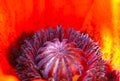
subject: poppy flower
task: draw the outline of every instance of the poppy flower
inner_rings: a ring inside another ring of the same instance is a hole
[[[81,81],[96,80],[101,81],[99,80],[106,81],[119,81],[119,73],[118,68],[115,67],[113,65],[116,61],[112,61],[110,56],[113,56],[113,60],[118,57],[119,49],[115,49],[116,52],[110,51],[105,51],[109,48],[113,45],[115,41],[111,39],[116,35],[115,39],[118,39],[119,34],[118,32],[119,28],[114,27],[113,22],[113,14],[111,10],[111,1],[107,0],[96,1],[92,0],[72,0],[68,1],[60,0],[47,0],[49,1],[39,0],[34,1],[32,0],[27,1],[23,0],[16,0],[12,1],[8,0],[2,0],[0,3],[0,57],[2,58],[0,61],[0,66],[2,70],[5,75],[12,75],[18,77],[22,81],[41,80],[39,81],[49,80],[53,80],[58,81],[63,80],[72,81]],[[94,49],[94,52],[89,56],[85,56],[85,51]],[[116,66],[118,67],[120,62],[117,60]],[[98,45],[93,41],[98,41],[100,45]],[[89,68],[89,70],[83,70],[84,67]],[[69,28],[73,28],[74,30],[68,31]],[[48,51],[46,50],[52,51],[47,55],[46,55]],[[51,61],[47,61],[50,57],[51,57]],[[39,44],[38,39],[42,40]],[[29,57],[28,53],[32,52],[30,56]],[[100,47],[102,48],[102,53],[99,48]],[[112,29],[117,31],[114,32],[113,33]],[[106,44],[108,40],[110,44]],[[62,56],[66,53],[66,57]],[[90,61],[90,65],[86,66],[87,63],[89,64]],[[93,47],[88,46],[93,44]],[[60,56],[53,56],[58,54]],[[64,59],[62,62],[60,58]],[[73,34],[69,34],[70,31]],[[60,50],[56,50],[58,49],[60,46]],[[61,53],[61,50],[65,52]],[[115,55],[117,56],[113,55],[113,53],[117,54]],[[88,62],[84,61],[87,59]],[[79,33],[75,31],[80,31]],[[81,45],[79,48],[79,43]],[[87,50],[87,45],[89,48]],[[72,54],[71,56],[67,54]],[[62,25],[62,28],[59,26]],[[64,71],[61,69],[64,68]],[[57,24],[58,28],[56,28]],[[64,35],[62,39],[63,33]],[[118,42],[117,44],[119,44],[119,40]],[[107,37],[103,36],[106,35]],[[74,39],[75,41],[71,40]],[[82,48],[86,47],[85,49]],[[60,65],[61,62],[63,63]],[[45,32],[42,31],[45,30]],[[35,54],[38,53],[38,55]],[[32,48],[37,48],[35,49]],[[114,47],[115,48],[115,44]]]

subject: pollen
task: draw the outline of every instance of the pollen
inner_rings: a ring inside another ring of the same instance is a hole
[[[79,31],[75,31],[75,30],[71,28],[67,30],[63,30],[61,26],[57,26],[56,29],[49,28],[45,30],[41,30],[35,33],[31,39],[26,39],[24,43],[24,44],[21,45],[20,55],[19,56],[16,60],[16,68],[19,78],[20,76],[21,81],[30,81],[38,79],[42,80],[41,79],[49,81],[110,81],[108,80],[115,81],[119,81],[118,78],[118,73],[109,68],[109,67],[106,62],[102,60],[102,53],[100,52],[100,48],[98,45],[98,43],[93,41],[88,35],[89,34],[80,33]]]

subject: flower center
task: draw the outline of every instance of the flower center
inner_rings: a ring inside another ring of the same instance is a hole
[[[37,55],[36,59],[38,62],[38,67],[42,75],[45,79],[52,79],[56,81],[64,80],[71,81],[72,81],[72,77],[77,74],[82,75],[83,68],[82,61],[83,60],[85,59],[80,55],[81,54],[80,49],[81,48],[76,48],[76,44],[72,42],[70,43],[68,43],[67,39],[62,39],[64,40],[60,42],[59,39],[55,39],[51,42],[49,41],[45,43],[45,47],[38,52],[38,57]],[[83,59],[80,59],[81,58]]]
[[[64,45],[68,42],[64,39],[61,43],[58,39],[54,39],[54,42],[48,42],[47,47],[46,45],[46,49],[50,51],[56,53],[54,54],[60,55],[65,54],[65,52],[66,48],[65,50],[66,45]]]
[[[17,69],[18,74],[22,81],[30,81],[36,79],[45,79],[48,81],[107,81],[105,80],[109,78],[106,77],[106,72],[105,67],[106,69],[106,65],[104,62],[101,57],[103,55],[102,54],[99,47],[88,35],[83,33],[79,33],[79,31],[75,31],[72,29],[68,29],[68,31],[63,32],[65,31],[61,28],[63,27],[58,27],[55,29],[48,28],[46,31],[42,30],[38,32],[36,32],[31,40],[26,40],[24,44],[21,46],[21,51],[16,55],[20,54],[20,55],[16,60],[17,63],[15,68]],[[113,80],[116,81],[118,80]]]

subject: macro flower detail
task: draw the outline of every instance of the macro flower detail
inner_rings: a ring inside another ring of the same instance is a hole
[[[44,67],[43,72],[44,70],[43,75],[44,78],[48,78],[49,71],[52,69],[53,69],[52,74],[49,76],[53,76],[55,80],[55,81],[59,81],[59,78],[67,78],[67,80],[72,81],[72,75],[73,75],[78,72],[79,72],[80,75],[82,75],[83,68],[82,64],[83,66],[82,61],[86,62],[85,61],[85,59],[82,55],[78,54],[81,53],[81,49],[77,48],[74,47],[77,46],[73,43],[68,43],[67,45],[67,41],[69,40],[65,39],[64,39],[60,42],[58,38],[57,38],[53,40],[55,42],[48,42],[44,43],[46,44],[46,47],[41,48],[43,49],[40,48],[40,50],[42,50],[40,53],[38,50],[39,53],[37,57],[36,58],[37,61],[39,61],[38,63],[38,67],[40,71],[43,65],[44,66],[43,69]],[[77,60],[74,60],[75,59]],[[59,77],[60,76],[62,77]]]
[[[21,49],[19,57],[16,59],[17,63],[15,68],[16,68],[18,75],[22,81],[30,81],[36,79],[44,79],[50,81],[74,81],[74,76],[78,76],[77,81],[108,81],[107,71],[107,67],[106,63],[102,60],[102,55],[100,51],[100,49],[97,43],[92,40],[87,34],[81,33],[78,31],[76,31],[71,28],[66,31],[67,30],[63,30],[61,26],[57,26],[56,29],[49,28],[44,31],[44,30],[39,31],[34,34],[33,37],[33,38],[25,40],[25,42],[22,46],[21,44]]]

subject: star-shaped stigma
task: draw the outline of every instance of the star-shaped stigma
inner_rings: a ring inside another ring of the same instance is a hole
[[[61,41],[57,38],[55,39],[51,42],[52,41],[49,41],[45,43],[45,47],[39,49],[38,52],[38,57],[37,55],[36,59],[38,62],[38,67],[41,72],[41,74],[42,74],[44,78],[48,78],[48,75],[54,78],[56,80],[54,81],[58,81],[63,78],[64,79],[69,80],[67,81],[72,81],[72,75],[73,77],[76,73],[82,75],[83,67],[83,62],[85,62],[85,58],[80,54],[82,54],[82,50],[79,48],[77,48],[75,43],[74,42],[68,43],[68,40],[66,39],[64,39]]]

